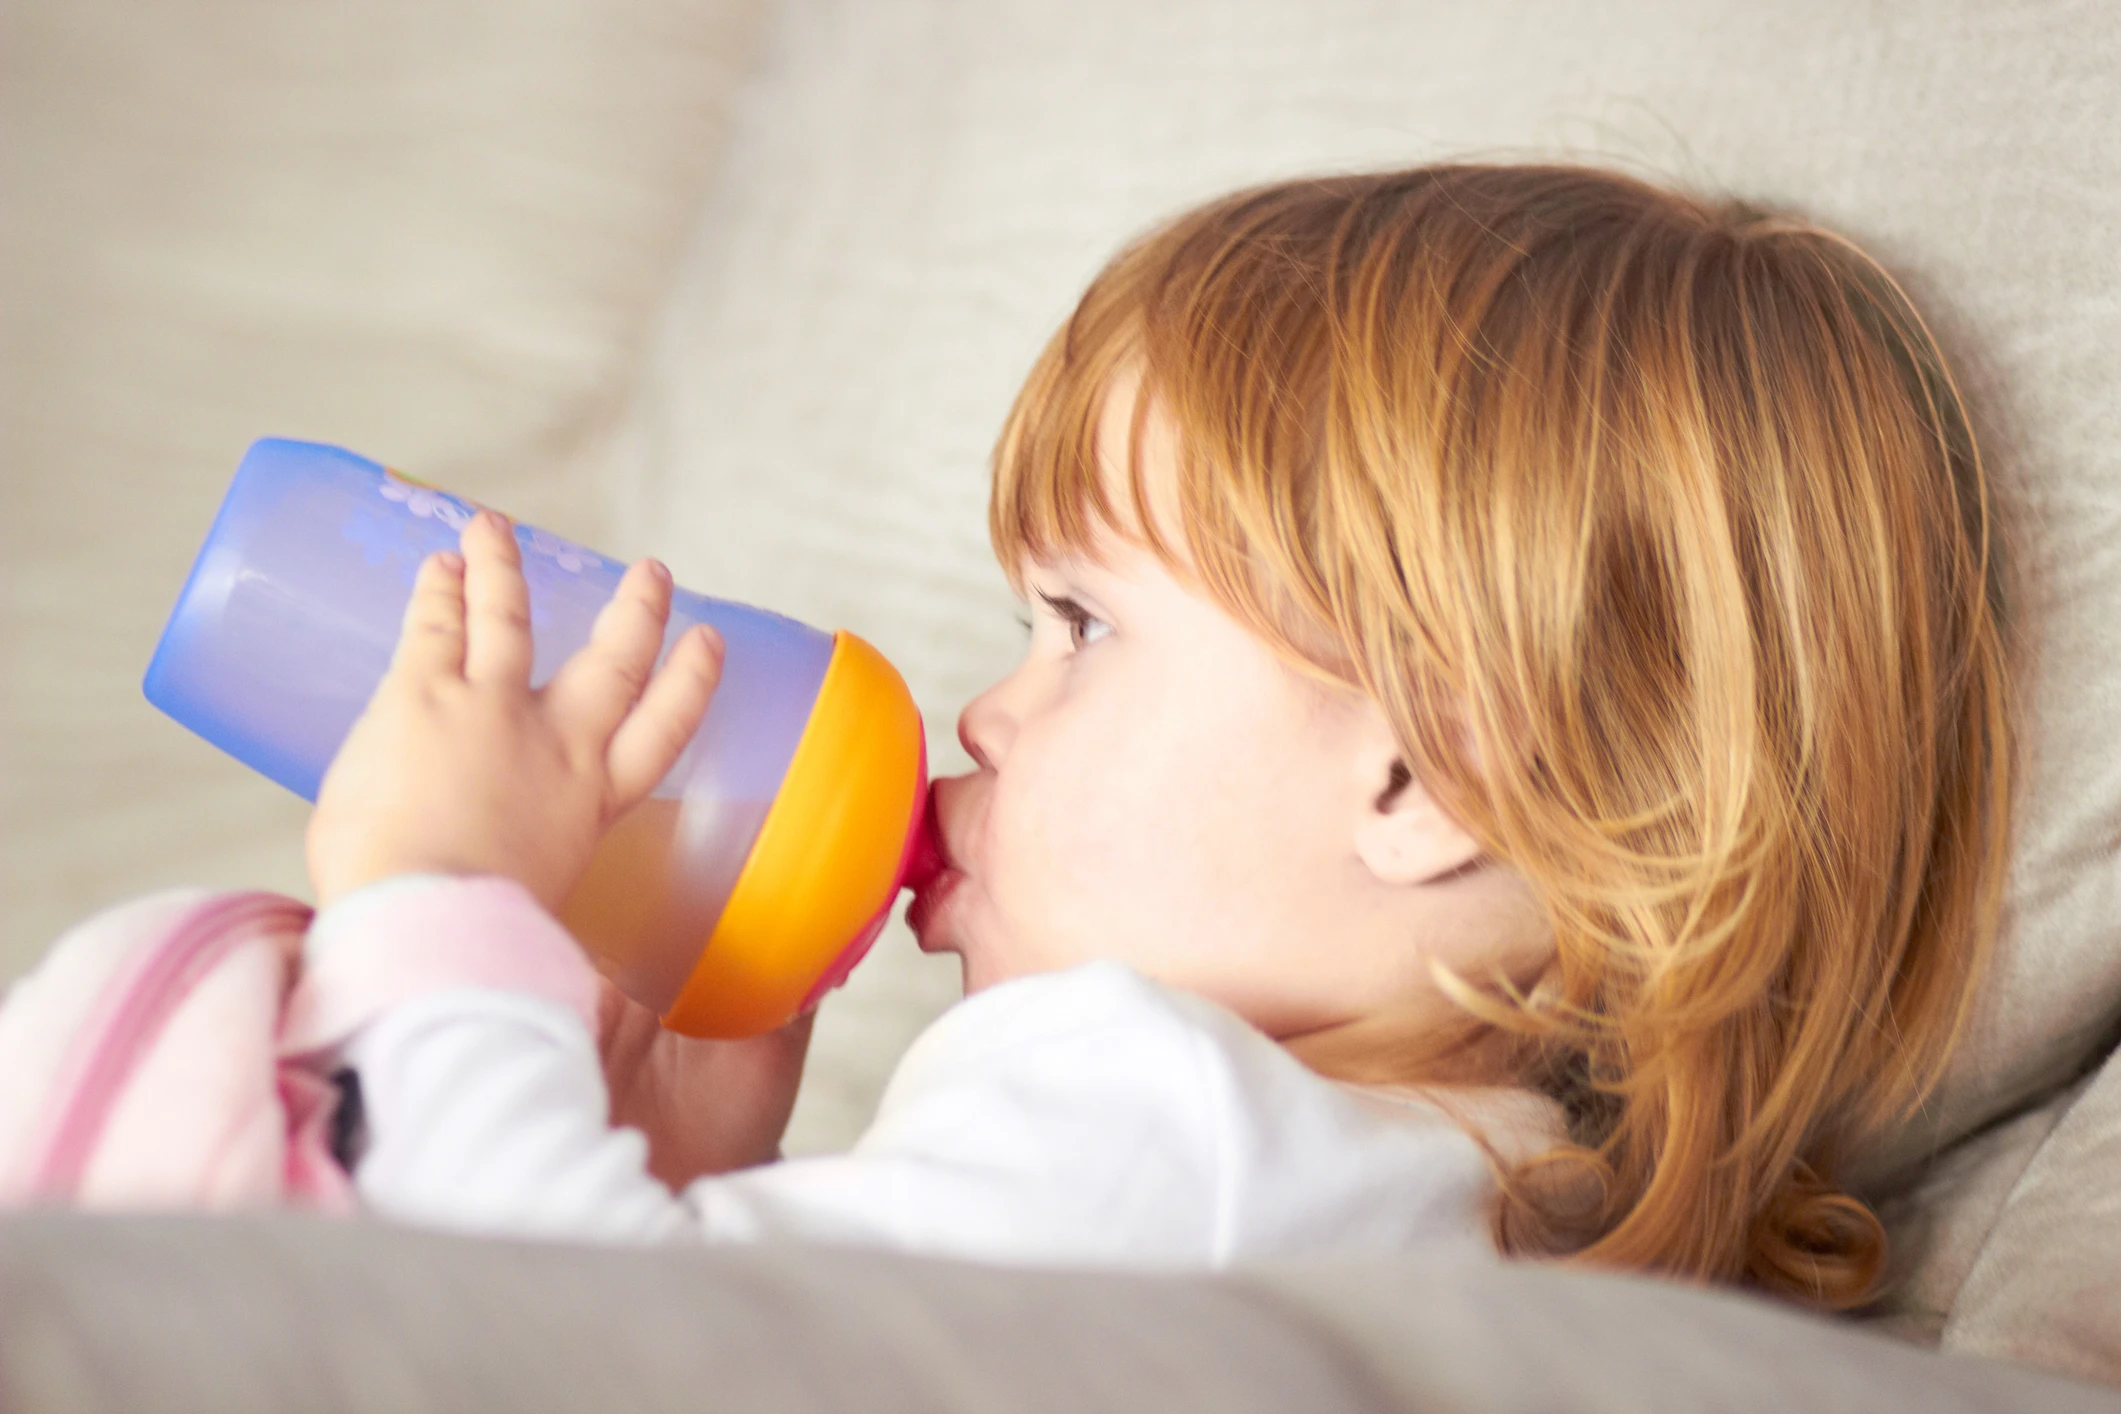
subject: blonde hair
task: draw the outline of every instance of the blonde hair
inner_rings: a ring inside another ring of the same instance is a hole
[[[1991,495],[1955,383],[1901,287],[1851,243],[1807,223],[1676,195],[1618,175],[1561,166],[1451,165],[1266,186],[1191,211],[1116,256],[1043,352],[1009,416],[997,450],[990,534],[1013,580],[1027,559],[1091,549],[1101,525],[1132,534],[1290,660],[1369,692],[1389,716],[1415,778],[1541,901],[1557,943],[1548,972],[1524,990],[1493,978],[1441,978],[1467,1016],[1458,1036],[1406,1035],[1385,1014],[1304,1058],[1346,1079],[1404,1083],[1445,1078],[1468,1044],[1499,1048],[1515,1078],[1562,1098],[1572,1119],[1568,1145],[1504,1175],[1494,1226],[1503,1250],[1764,1287],[1812,1306],[1842,1308],[1874,1295],[1885,1256],[1882,1227],[1835,1175],[1935,1086],[1997,927],[2011,808],[2012,716]],[[1095,455],[1100,409],[1119,381],[1139,372],[1134,442],[1153,404],[1177,430],[1179,555],[1160,528],[1135,455],[1128,517],[1110,502]]]

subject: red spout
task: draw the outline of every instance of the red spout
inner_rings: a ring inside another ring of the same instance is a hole
[[[944,863],[936,833],[933,791],[924,786],[920,817],[908,842],[906,857],[901,865],[900,887],[918,891],[943,870]]]

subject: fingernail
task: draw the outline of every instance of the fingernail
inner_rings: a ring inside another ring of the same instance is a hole
[[[452,574],[457,574],[463,571],[465,563],[461,555],[453,551],[438,552],[436,559],[444,570]]]
[[[672,576],[667,566],[659,560],[651,557],[645,562],[652,577],[661,584],[668,585],[672,582]]]
[[[486,507],[479,512],[489,528],[504,532],[508,532],[512,529],[507,518],[499,512]]]

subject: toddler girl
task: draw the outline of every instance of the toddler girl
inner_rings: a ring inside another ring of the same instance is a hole
[[[936,784],[932,805],[949,866],[908,910],[922,947],[960,956],[967,995],[915,1042],[851,1152],[709,1173],[774,1153],[803,1032],[735,1046],[681,1040],[598,984],[552,917],[604,828],[662,775],[706,705],[719,660],[706,631],[682,641],[651,681],[669,577],[636,566],[582,655],[535,695],[514,541],[490,514],[422,571],[396,664],[326,779],[311,830],[315,963],[480,934],[508,965],[395,1003],[344,1048],[365,1103],[354,1178],[376,1211],[471,1228],[631,1239],[827,1238],[986,1259],[1176,1265],[1455,1243],[1760,1286],[1824,1307],[1874,1291],[1884,1238],[1836,1177],[1934,1084],[1995,931],[2009,811],[2011,717],[1989,492],[1949,373],[1900,289],[1857,249],[1813,227],[1569,167],[1450,166],[1276,185],[1208,204],[1120,254],[1041,355],[1000,437],[989,528],[1004,569],[1035,611],[1026,658],[959,720],[974,771]]]

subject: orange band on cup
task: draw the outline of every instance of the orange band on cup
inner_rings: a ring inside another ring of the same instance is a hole
[[[662,1021],[667,1028],[692,1036],[734,1038],[760,1034],[791,1020],[826,969],[892,899],[920,786],[923,726],[906,684],[887,659],[862,639],[840,630],[808,722],[731,895],[698,962]]]

